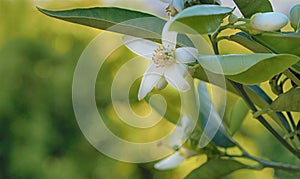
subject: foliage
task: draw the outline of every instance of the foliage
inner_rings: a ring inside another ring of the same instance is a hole
[[[175,4],[176,0],[170,2],[168,8],[174,11],[167,19],[154,14],[121,8],[111,7],[96,7],[65,10],[48,10],[38,7],[39,11],[51,17],[86,26],[141,38],[145,37],[151,41],[164,43],[164,39],[158,40],[167,33],[164,29],[184,34],[178,36],[177,49],[183,45],[193,49],[191,31],[181,25],[187,26],[210,43],[213,53],[209,55],[200,53],[196,57],[196,61],[184,66],[193,79],[201,108],[197,109],[199,114],[199,119],[185,143],[181,146],[171,146],[185,161],[176,168],[169,171],[158,171],[153,168],[153,163],[145,164],[129,164],[115,161],[97,153],[84,139],[76,123],[71,104],[71,83],[76,60],[92,36],[79,36],[86,33],[87,28],[73,35],[69,32],[71,28],[58,34],[57,23],[65,24],[58,21],[53,21],[53,29],[45,22],[46,16],[39,16],[38,20],[39,30],[31,34],[31,39],[14,34],[8,27],[3,29],[0,50],[1,59],[7,59],[0,62],[1,82],[0,122],[1,134],[0,158],[3,163],[0,175],[4,178],[106,178],[138,178],[157,177],[218,178],[232,176],[242,168],[253,171],[269,168],[274,169],[277,177],[285,176],[281,172],[287,172],[294,177],[300,174],[299,161],[300,155],[299,88],[300,84],[299,39],[299,4],[291,10],[291,28],[287,31],[264,32],[251,26],[250,19],[254,14],[274,11],[269,0],[234,0],[237,6],[244,16],[231,21],[225,19],[234,13],[234,9],[221,6],[215,1],[186,1],[182,11]],[[101,89],[101,94],[96,97],[98,107],[103,114],[105,123],[117,136],[124,136],[131,140],[150,140],[164,135],[165,129],[171,128],[179,116],[178,93],[170,85],[163,91],[154,90],[145,98],[147,103],[151,103],[150,96],[158,92],[166,97],[168,105],[165,115],[158,104],[152,103],[154,109],[165,118],[158,130],[149,129],[149,135],[142,135],[146,129],[142,130],[121,126],[111,104],[111,85],[117,70],[133,56],[124,46],[113,53],[105,63],[97,81],[96,89]],[[250,50],[252,54],[221,54],[220,41],[233,42]],[[136,111],[149,105],[137,100],[138,84],[141,80],[137,80],[129,91],[130,102]],[[214,89],[224,93],[227,99],[226,106],[222,111],[223,103],[212,96],[208,89]],[[254,150],[240,141],[240,137],[254,145],[265,160],[250,154]],[[211,141],[205,147],[201,146],[203,132]],[[18,21],[17,25],[26,32],[26,26],[31,26],[25,21]],[[210,77],[224,77],[224,85],[219,81],[210,82]],[[167,52],[168,59],[178,58],[181,54],[175,55]],[[145,18],[150,20],[136,23],[135,18]],[[186,131],[187,126],[177,124],[180,130]],[[251,120],[246,118],[249,110],[253,115]],[[156,59],[160,64],[158,52],[154,52]],[[26,6],[22,7],[22,12],[26,15]],[[201,161],[191,160],[201,156]],[[111,168],[115,169],[119,172],[111,172]],[[176,88],[172,81],[167,82]],[[253,128],[256,121],[260,124]],[[182,76],[176,76],[175,82]],[[137,135],[130,134],[133,130]],[[6,4],[6,8],[13,8]],[[113,28],[116,24],[120,28]],[[226,30],[231,33],[226,35]],[[4,5],[0,10],[5,9]]]

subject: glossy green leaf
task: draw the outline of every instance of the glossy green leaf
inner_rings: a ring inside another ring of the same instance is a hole
[[[300,27],[300,4],[298,4],[294,6],[293,7],[290,12],[290,21],[291,25],[294,29],[296,32]]]
[[[189,179],[219,179],[231,173],[240,169],[244,169],[249,168],[248,166],[243,164],[239,162],[234,160],[216,159],[215,160],[211,160],[207,162],[201,166],[190,173],[186,178]]]
[[[199,82],[198,87],[198,92],[200,105],[199,114],[201,124],[200,124],[206,136],[206,138],[211,139],[213,143],[217,146],[228,148],[229,147],[235,146],[236,145],[232,142],[233,140],[229,134],[227,132],[222,122],[222,120],[215,107],[211,100],[206,84],[203,82]]]
[[[253,40],[250,35],[249,35],[244,32],[240,32],[238,33],[230,36],[229,39],[230,40],[240,44],[241,45],[247,48],[255,53],[271,53],[272,51],[267,48],[259,43]]]
[[[154,41],[160,42],[162,30],[166,21],[160,18],[153,15],[137,11],[125,9],[114,7],[101,7],[85,8],[65,10],[56,11],[48,10],[37,7],[39,11],[51,17],[74,23],[83,25],[103,30],[106,30],[114,32],[133,36],[137,37],[150,39]],[[179,33],[177,40],[178,43],[182,45],[193,46],[191,40],[184,35]]]
[[[253,39],[265,46],[274,52],[278,54],[283,53],[291,54],[295,55],[300,56],[300,33],[286,32],[288,33],[264,33],[259,35],[253,36]],[[300,73],[300,61],[298,64],[293,66],[294,70]]]
[[[296,112],[300,112],[300,88],[296,88],[291,90],[286,93],[282,94],[270,105],[270,109],[274,111],[285,111]]]
[[[254,14],[256,13],[263,12],[272,12],[273,10],[271,3],[270,4],[269,0],[234,0],[235,3],[238,7],[244,16],[244,17],[249,18]]]
[[[280,73],[299,61],[299,57],[293,55],[283,54],[279,55],[273,54],[235,54],[233,55],[227,55],[205,56],[202,55],[198,57],[198,61],[202,67],[214,73],[219,74],[224,74],[228,78],[243,84],[256,84],[260,83],[269,79],[276,74]]]
[[[188,33],[192,33],[190,30],[185,27],[187,26],[191,28],[195,31],[201,34],[207,34],[215,32],[219,27],[225,17],[231,13],[232,9],[227,7],[223,7],[216,5],[198,5],[187,8],[178,14],[173,18],[174,22],[171,24],[170,29],[175,31],[184,33],[184,32]]]
[[[279,54],[282,53],[292,54],[295,55],[300,56],[300,33],[289,32],[283,33],[269,33],[265,32],[267,33],[261,33],[263,34],[253,36],[253,39],[265,46],[271,50],[275,53]]]
[[[161,19],[150,14],[124,9],[113,7],[96,7],[92,8],[87,8],[66,10],[56,11],[52,11],[40,8],[38,8],[41,12],[49,16],[66,21],[83,25],[93,27],[98,29],[105,30],[117,24],[118,24],[118,28],[112,28],[111,31],[129,35],[140,36],[149,36],[160,37],[156,35],[161,34],[161,33],[165,20]],[[132,20],[138,18],[146,18],[143,20]]]

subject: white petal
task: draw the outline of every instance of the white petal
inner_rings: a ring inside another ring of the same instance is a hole
[[[174,154],[159,162],[154,165],[154,169],[155,168],[159,170],[169,170],[175,168],[182,163],[185,159],[185,157],[181,155],[180,154],[179,152],[175,152]]]
[[[181,63],[190,63],[195,62],[196,59],[198,54],[198,50],[196,48],[188,47],[184,47],[180,48],[177,48],[175,52],[176,60]]]
[[[162,77],[164,68],[157,68],[154,63],[151,62],[149,66],[142,79],[142,81],[139,90],[138,95],[138,99],[140,100],[144,98],[153,88],[155,85],[159,80]]]
[[[137,54],[146,58],[151,59],[153,55],[154,50],[158,48],[158,45],[155,43],[151,41],[140,38],[138,38],[130,36],[123,36],[123,38],[122,39],[127,48],[128,48],[133,52]]]
[[[185,115],[184,114],[181,118],[181,124],[182,128],[186,129],[185,130],[189,128],[189,126],[193,124],[189,117]]]
[[[173,0],[173,5],[175,9],[179,12],[181,12],[184,8],[184,0]]]
[[[173,32],[168,31],[171,23],[172,23],[172,20],[169,20],[164,26],[162,33],[162,43],[165,48],[174,49],[176,47],[177,37],[177,32],[171,31]]]
[[[188,83],[184,78],[184,75],[186,72],[187,71],[184,65],[182,64],[174,64],[165,68],[165,72],[164,75],[169,84],[173,85],[172,86],[180,91],[185,92],[189,90],[190,89],[190,85]]]
[[[182,126],[178,126],[178,124],[172,133],[169,137],[169,144],[171,148],[172,146],[172,148],[176,146],[179,147],[181,147],[184,142],[185,138],[184,128]]]
[[[159,0],[166,3],[168,3],[172,0]]]

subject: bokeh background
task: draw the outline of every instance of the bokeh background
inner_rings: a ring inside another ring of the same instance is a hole
[[[120,178],[181,178],[202,159],[192,159],[188,161],[179,168],[168,172],[161,172],[153,169],[153,163],[141,164],[133,164],[121,162],[110,158],[99,152],[89,144],[78,127],[72,106],[72,80],[75,67],[81,53],[91,40],[102,31],[50,18],[38,12],[35,6],[53,9],[65,9],[79,7],[85,7],[111,5],[118,5],[151,12],[155,12],[163,16],[163,10],[157,8],[158,4],[140,1],[93,1],[89,0],[65,1],[42,1],[0,0],[0,7],[0,178],[6,179],[13,178],[77,179]],[[299,164],[297,160],[287,151],[256,121],[248,117],[236,135],[236,139],[253,154],[276,161]],[[105,72],[106,76],[98,80],[97,95],[96,99],[101,109],[106,110],[106,120],[112,131],[120,135],[129,136],[134,136],[134,134],[127,134],[128,130],[120,128],[117,117],[110,113],[111,105],[108,98],[110,94],[106,92],[113,77],[113,70],[117,65],[119,59],[127,60],[124,56],[132,57],[134,55],[123,48],[111,57],[111,63],[105,64],[109,67]],[[242,170],[228,176],[227,178],[275,178],[275,173],[271,168],[258,171]],[[249,51],[235,45],[235,50],[245,53]],[[287,173],[276,174],[277,179],[287,177]],[[152,137],[155,130],[148,134],[145,132],[146,138]],[[166,129],[173,126],[166,122]],[[224,49],[224,53],[230,53],[230,49]],[[141,106],[135,106],[138,110]]]

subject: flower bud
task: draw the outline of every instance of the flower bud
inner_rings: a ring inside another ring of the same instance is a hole
[[[157,82],[156,87],[157,90],[161,90],[165,88],[168,84],[168,83],[163,76],[162,78],[159,78],[161,79]]]
[[[154,168],[160,170],[169,170],[175,168],[181,164],[185,159],[185,157],[177,151],[177,152],[174,153],[174,154],[159,162],[154,165]]]
[[[253,15],[250,19],[250,23],[253,28],[259,31],[275,31],[279,30],[285,26],[288,22],[288,17],[285,15],[281,13],[275,12],[268,12],[266,13],[258,13]]]

